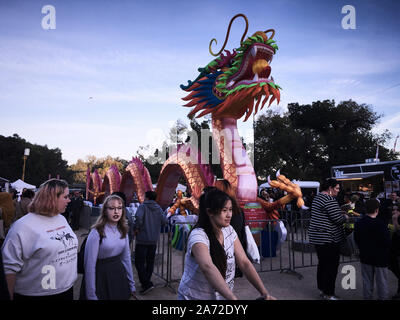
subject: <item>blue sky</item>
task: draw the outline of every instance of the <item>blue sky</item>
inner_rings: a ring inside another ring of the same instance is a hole
[[[319,100],[333,99],[337,102],[350,99],[373,106],[373,110],[384,115],[375,132],[387,129],[395,136],[400,133],[400,24],[399,20],[400,1],[342,1],[336,0],[324,1],[310,0],[184,1],[138,0],[124,1],[0,0],[0,97],[1,119],[0,134],[7,136],[16,133],[30,142],[62,149],[63,157],[71,164],[90,155],[101,157],[109,155],[129,160],[141,144],[158,148],[176,119],[185,120],[189,109],[182,107],[185,94],[178,86],[197,77],[197,68],[204,66],[214,58],[208,52],[209,41],[215,37],[219,43],[213,47],[216,52],[223,43],[230,19],[237,13],[244,13],[249,19],[248,37],[258,30],[275,29],[275,36],[279,49],[272,63],[272,76],[282,88],[280,105],[270,107],[284,111],[288,103],[297,102],[304,104]],[[46,5],[53,5],[56,11],[56,30],[42,29],[42,8]],[[342,29],[342,8],[345,4],[354,6],[356,14],[356,29]],[[226,49],[237,48],[244,29],[244,22],[239,19],[234,22]],[[244,124],[239,121],[239,130],[247,139],[251,139],[251,120]],[[387,146],[393,148],[394,137]]]

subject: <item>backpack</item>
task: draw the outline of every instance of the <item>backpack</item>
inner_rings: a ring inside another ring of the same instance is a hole
[[[78,274],[84,274],[84,260],[85,248],[88,236],[86,236],[86,237],[83,241],[79,253],[78,251],[77,260],[77,270]],[[101,244],[102,238],[100,235],[100,240],[99,244]]]
[[[77,270],[78,274],[83,274],[84,272],[84,258],[85,248],[88,236],[87,235],[83,242],[81,246],[80,250],[77,257]]]

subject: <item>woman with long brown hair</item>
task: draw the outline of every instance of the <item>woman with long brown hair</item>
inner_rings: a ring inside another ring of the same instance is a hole
[[[97,221],[90,231],[85,248],[84,261],[84,268],[85,270],[82,291],[86,292],[86,299],[91,300],[128,300],[131,296],[136,299],[135,290],[135,283],[133,277],[130,251],[128,235],[128,227],[126,217],[126,209],[123,201],[118,195],[110,195],[104,200],[100,215]]]
[[[245,218],[244,213],[237,202],[235,192],[231,185],[229,181],[225,179],[218,179],[215,183],[215,187],[229,195],[232,201],[232,216],[230,224],[236,232],[240,242],[245,252],[247,248],[247,241],[245,229]],[[243,273],[237,266],[235,274],[235,277],[242,277]]]
[[[230,224],[232,213],[232,199],[224,192],[216,188],[201,195],[200,199],[199,218],[197,223],[188,236],[187,249],[185,259],[184,273],[181,280],[178,290],[178,300],[217,300],[224,299],[237,300],[236,296],[233,292],[235,269],[236,262],[250,283],[257,289],[264,299],[275,299],[268,292],[253,265],[247,257],[243,249],[235,231]]]

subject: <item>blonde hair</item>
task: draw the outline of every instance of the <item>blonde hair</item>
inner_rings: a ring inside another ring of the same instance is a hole
[[[120,219],[117,224],[117,227],[121,234],[121,239],[126,237],[126,236],[128,232],[128,225],[126,217],[126,210],[123,199],[117,195],[113,194],[115,195],[111,195],[107,196],[103,203],[100,214],[96,222],[92,227],[92,229],[96,229],[98,232],[101,238],[105,237],[104,227],[108,221],[107,211],[108,205],[108,203],[112,200],[116,200],[120,201],[122,208],[122,215]]]
[[[56,179],[50,179],[43,183],[39,188],[30,204],[28,206],[28,211],[34,213],[46,216],[51,216],[57,214],[59,214],[57,206],[58,202],[58,199],[64,192],[68,187],[68,183],[64,180]]]

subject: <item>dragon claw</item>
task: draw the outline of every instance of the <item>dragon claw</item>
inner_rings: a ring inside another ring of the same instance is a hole
[[[288,194],[289,195],[281,199],[281,203],[284,204],[288,203],[292,200],[297,198],[297,206],[301,209],[304,205],[304,201],[302,197],[302,193],[300,187],[296,184],[292,182],[282,174],[280,174],[280,170],[278,170],[277,175],[277,180],[270,180],[270,176],[268,176],[268,183],[269,183],[271,187],[280,189],[287,192]]]

